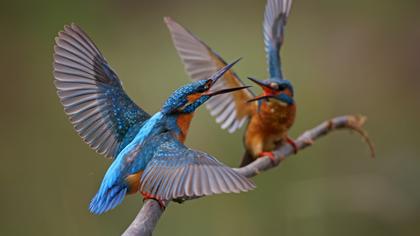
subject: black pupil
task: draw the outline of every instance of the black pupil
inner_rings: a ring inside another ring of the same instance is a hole
[[[204,92],[205,91],[209,89],[210,88],[210,84],[208,81],[203,87]]]
[[[286,86],[284,85],[280,85],[279,88],[280,91],[282,91],[286,89]]]

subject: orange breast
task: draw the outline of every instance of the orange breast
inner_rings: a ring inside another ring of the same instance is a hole
[[[245,135],[245,145],[248,151],[256,157],[261,152],[274,150],[278,144],[284,140],[287,136],[287,132],[294,122],[296,111],[296,105],[285,105],[278,101],[272,99],[268,102],[263,102],[258,113],[256,105]]]
[[[193,113],[189,113],[189,114],[180,115],[177,120],[177,124],[180,129],[180,134],[178,138],[183,144],[185,141],[191,121],[193,117]]]

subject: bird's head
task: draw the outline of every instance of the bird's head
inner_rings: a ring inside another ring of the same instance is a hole
[[[258,85],[263,89],[263,94],[252,99],[247,102],[264,100],[275,99],[279,101],[285,105],[293,105],[294,103],[294,98],[293,100],[294,92],[293,87],[290,81],[286,80],[275,79],[271,79],[263,80],[263,81],[252,78],[247,78],[249,79]]]
[[[242,89],[248,88],[250,86],[245,86],[214,91],[209,91],[212,87],[233,65],[237,63],[240,59],[239,59],[219,70],[208,79],[201,80],[190,83],[176,90],[167,100],[162,108],[162,112],[166,114],[172,114],[177,113],[181,114],[190,113],[194,112],[198,107],[204,103],[209,99],[214,96],[221,94],[232,92]]]

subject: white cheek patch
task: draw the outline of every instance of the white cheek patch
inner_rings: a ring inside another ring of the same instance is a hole
[[[178,111],[182,111],[186,109],[187,107],[193,103],[194,102],[187,102],[187,103],[182,106],[183,107],[178,108]]]
[[[276,100],[272,99],[274,100],[269,99],[271,100],[266,103],[269,105],[269,103],[274,103],[279,105],[283,107],[287,107],[288,105],[288,104],[279,100]],[[271,107],[270,112],[274,112],[276,111],[272,108]]]
[[[286,107],[288,104],[284,102],[280,101],[277,101],[279,105]]]

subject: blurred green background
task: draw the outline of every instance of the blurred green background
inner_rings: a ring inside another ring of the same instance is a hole
[[[420,235],[420,124],[420,2],[416,0],[357,0],[353,1],[321,0],[296,0],[290,16],[282,55],[286,77],[294,83],[298,108],[297,120],[291,132],[292,137],[330,117],[346,114],[365,114],[369,119],[366,128],[377,146],[377,160],[370,159],[367,147],[358,136],[347,132],[337,132],[318,141],[315,145],[283,163],[281,167],[254,178],[259,188],[249,193],[213,196],[185,203],[171,205],[159,222],[155,235],[392,235]],[[0,1],[0,66],[1,72],[0,117],[2,160],[0,167],[0,183],[2,188],[0,198],[0,235],[119,235],[129,225],[142,205],[139,195],[127,197],[121,206],[102,216],[92,216],[87,207],[110,163],[83,143],[66,118],[52,82],[52,57],[54,38],[66,23],[75,22],[88,32],[123,81],[128,94],[149,112],[156,112],[171,91],[189,81],[162,20],[163,16],[171,16],[189,28],[230,61],[240,57],[245,58],[234,68],[241,77],[251,76],[262,78],[267,77],[261,30],[265,0],[197,1],[178,0],[133,1]],[[237,165],[243,152],[241,132],[231,135],[221,130],[204,108],[200,110],[193,123],[187,143],[194,148],[207,151],[229,165]]]

